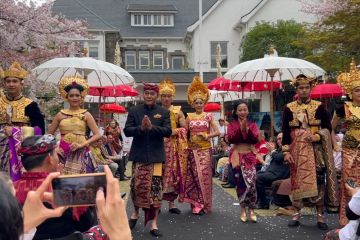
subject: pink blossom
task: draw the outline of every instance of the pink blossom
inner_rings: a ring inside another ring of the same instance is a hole
[[[327,17],[333,15],[337,12],[346,9],[351,1],[352,0],[324,0],[320,2],[319,1],[311,0],[297,0],[302,3],[302,9],[301,9],[303,12],[315,14],[319,19],[319,21],[321,21]]]
[[[84,21],[78,20],[70,20],[61,15],[55,15],[52,11],[52,2],[48,1],[38,7],[35,0],[31,0],[27,3],[21,2],[14,0],[0,0],[0,61],[4,66],[9,65],[12,61],[17,60],[29,68],[33,67],[42,62],[50,58],[68,55],[74,53],[78,50],[78,46],[71,40],[76,39],[89,37],[87,30],[87,25]]]

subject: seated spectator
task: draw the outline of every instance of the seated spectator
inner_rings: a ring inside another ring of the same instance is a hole
[[[229,149],[230,150],[228,145],[225,141],[224,138],[220,138],[217,146],[216,147],[216,155],[215,153],[212,157],[212,161],[213,171],[214,177],[218,177],[219,175],[219,174],[216,170],[218,161],[219,159],[224,157],[228,157],[229,153]]]
[[[265,171],[258,171],[256,179],[256,185],[258,200],[258,207],[262,209],[269,209],[269,203],[266,197],[265,187],[270,187],[275,180],[285,179],[289,177],[289,169],[288,165],[284,164],[284,157],[281,149],[282,133],[279,133],[277,137],[276,144],[276,149],[273,149],[271,153],[271,157],[269,166],[267,167]]]
[[[56,141],[53,135],[46,135],[42,136],[34,136],[26,138],[22,143],[19,152],[23,166],[27,172],[23,173],[22,178],[14,183],[17,198],[22,206],[25,202],[29,192],[37,189],[51,172],[56,172],[59,162],[58,156],[55,150],[56,146]],[[93,208],[69,208],[59,217],[51,218],[38,225],[34,239],[48,239],[65,237],[78,231],[83,232],[96,224],[93,212]],[[51,205],[47,203],[43,203],[47,208],[52,209]]]
[[[343,137],[344,135],[341,133],[337,134],[336,134],[335,138],[336,142],[336,146],[334,147],[334,151],[333,155],[334,155],[335,168],[338,173],[342,172],[341,171],[342,165],[342,154],[341,149]]]
[[[127,180],[131,179],[129,178],[125,175],[126,165],[126,160],[122,155],[118,155],[112,145],[113,144],[110,144],[113,138],[112,134],[107,136],[104,136],[104,143],[102,147],[101,146],[102,153],[104,157],[112,160],[118,164],[118,168],[115,174],[116,177],[121,181]]]
[[[336,229],[329,232],[328,232],[324,238],[324,240],[355,240],[360,239],[360,188],[354,188],[350,187],[347,183],[345,186],[352,197],[347,206],[346,207],[346,217],[350,220],[349,223],[342,228],[340,229]]]
[[[114,175],[115,175],[116,172],[118,167],[118,164],[116,163],[111,159],[109,158],[112,156],[105,155],[104,157],[103,152],[101,148],[102,148],[104,144],[103,139],[104,138],[100,138],[100,139],[92,144],[91,143],[90,150],[92,159],[93,159],[98,166],[98,167],[101,172],[101,168],[105,165],[108,165]]]
[[[262,130],[258,133],[260,133],[259,139],[260,139],[258,143],[256,144],[255,145],[255,152],[257,160],[256,169],[256,171],[259,171],[265,163],[264,159],[265,155],[269,153],[269,151],[267,142],[265,138],[265,134],[263,130]]]

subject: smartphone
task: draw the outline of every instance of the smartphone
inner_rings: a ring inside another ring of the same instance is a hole
[[[351,187],[353,188],[357,188],[357,186],[355,182],[351,179],[347,179],[346,183]]]
[[[96,204],[96,193],[101,187],[106,195],[106,177],[105,173],[94,173],[90,174],[66,175],[53,179],[52,184],[53,191],[54,197],[54,201],[57,206],[90,206]]]

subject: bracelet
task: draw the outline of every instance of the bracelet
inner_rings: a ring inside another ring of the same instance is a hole
[[[290,150],[290,149],[289,145],[283,145],[282,148],[282,152],[284,153],[288,152],[289,154]]]

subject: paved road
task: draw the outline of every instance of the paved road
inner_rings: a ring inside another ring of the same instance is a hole
[[[178,240],[229,240],[233,239],[264,240],[279,240],[286,239],[305,240],[309,239],[317,240],[321,240],[325,232],[317,229],[315,225],[314,217],[310,216],[303,216],[302,221],[303,225],[294,229],[290,229],[286,226],[289,219],[288,217],[267,216],[258,216],[258,223],[242,223],[239,218],[239,206],[234,204],[236,201],[233,196],[226,192],[219,186],[214,183],[213,202],[213,213],[202,216],[196,216],[192,215],[188,204],[177,204],[182,211],[182,215],[176,215],[168,213],[167,204],[165,201],[159,219],[159,228],[164,235],[161,239]],[[141,212],[141,217],[133,231],[133,240],[155,239],[149,233],[149,224],[145,229],[143,223],[143,212]],[[337,215],[326,215],[330,229],[337,227]],[[127,210],[130,217],[132,207],[131,199],[127,204]]]

